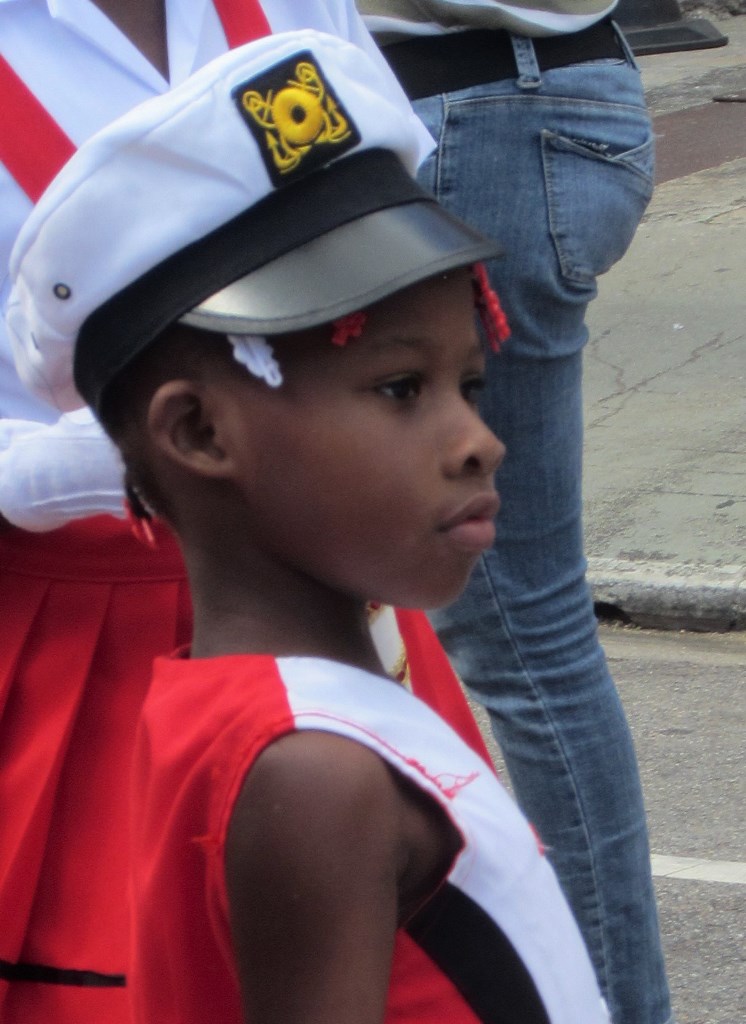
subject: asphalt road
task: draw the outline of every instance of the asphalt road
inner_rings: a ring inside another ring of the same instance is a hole
[[[743,1024],[746,1019],[746,721],[746,633],[721,634],[662,633],[606,627],[602,631],[603,642],[634,733],[647,804],[662,931],[678,1024]]]
[[[648,810],[652,853],[662,931],[678,1024],[744,1024],[746,1020],[746,726],[746,632],[719,634],[659,632],[607,625],[601,627],[602,640],[635,737]],[[502,764],[493,743],[495,762]]]

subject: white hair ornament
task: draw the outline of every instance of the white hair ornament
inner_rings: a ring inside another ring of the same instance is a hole
[[[275,388],[283,383],[282,373],[271,346],[264,337],[246,334],[228,334],[228,339],[232,345],[234,358],[250,372],[253,376],[266,382],[270,387]]]

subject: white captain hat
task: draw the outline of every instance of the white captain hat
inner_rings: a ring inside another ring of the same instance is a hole
[[[422,127],[382,70],[363,51],[335,37],[308,30],[271,36],[224,54],[171,92],[142,104],[86,142],[50,185],[22,229],[11,257],[12,292],[6,316],[20,376],[35,392],[64,411],[86,403],[98,409],[108,384],[172,322],[179,321],[213,332],[270,335],[316,326],[360,309],[419,280],[496,255],[497,246],[444,211],[414,180]]]

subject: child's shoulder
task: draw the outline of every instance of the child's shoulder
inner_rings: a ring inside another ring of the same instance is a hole
[[[360,740],[371,722],[386,718],[387,710],[401,700],[418,702],[393,681],[335,661],[309,657],[276,658],[270,655],[240,654],[192,659],[179,652],[174,656],[157,660],[141,718],[139,760],[151,784],[154,777],[172,778],[177,764],[194,779],[197,773],[203,774],[207,787],[216,776],[210,765],[233,766],[233,770],[246,773],[263,751],[287,734],[329,733],[322,740],[308,742],[316,758],[324,745],[334,745],[334,732]],[[346,760],[372,761],[361,749],[360,753],[349,752]],[[298,742],[292,747],[294,758],[306,745]],[[277,754],[267,759],[274,765]]]
[[[190,658],[187,651],[178,651],[174,655],[157,659],[145,706],[144,719],[150,726],[166,718],[170,733],[194,720],[204,724],[211,719],[214,727],[218,718],[238,716],[246,723],[253,717],[292,717],[294,713],[307,712],[310,707],[329,710],[352,703],[357,705],[387,703],[393,691],[398,694],[401,690],[393,681],[336,661],[314,657],[279,657],[263,654],[233,654],[203,658]]]
[[[151,684],[144,706],[142,720],[145,728],[157,734],[161,729],[168,735],[185,734],[194,729],[205,735],[220,729],[222,724],[241,718],[244,725],[257,715],[283,714],[285,710],[284,692],[275,657],[260,655],[236,655],[208,658],[189,658],[186,652],[177,652],[174,656],[158,658],[155,662]]]

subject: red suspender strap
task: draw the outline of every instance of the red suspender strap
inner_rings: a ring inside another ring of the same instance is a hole
[[[3,126],[0,132],[0,160],[32,201],[36,202],[51,180],[75,151],[75,146],[4,58],[0,55],[0,94],[2,98]]]
[[[271,34],[271,29],[259,0],[214,0],[214,5],[224,29],[229,47],[235,48],[251,41]]]
[[[0,134],[0,159],[12,176],[33,202],[37,201],[49,183],[75,151],[76,147],[4,58],[0,55],[0,94],[2,98],[3,124]],[[216,9],[225,32],[229,47],[233,48],[272,33],[259,0],[214,0]]]

